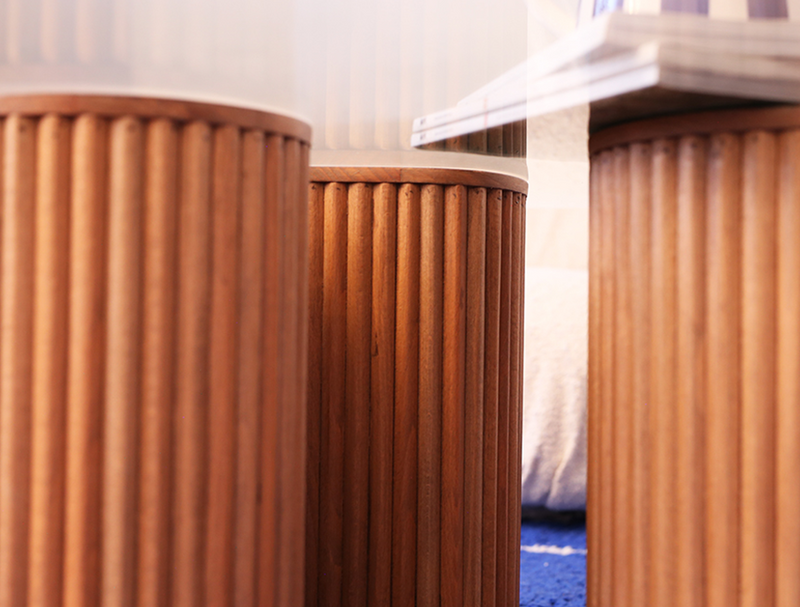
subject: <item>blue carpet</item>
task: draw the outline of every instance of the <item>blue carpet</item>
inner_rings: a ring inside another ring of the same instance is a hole
[[[521,537],[520,602],[521,607],[584,607],[586,603],[586,537],[585,522],[522,521]]]

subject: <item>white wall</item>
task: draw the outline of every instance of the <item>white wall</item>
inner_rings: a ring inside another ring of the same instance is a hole
[[[530,267],[547,267],[583,269],[588,267],[588,162],[587,147],[588,107],[580,107],[569,110],[528,119],[528,167],[529,189],[526,214],[526,265]],[[528,52],[531,56],[564,34],[563,30],[565,15],[571,18],[573,28],[578,20],[579,2],[575,0],[528,0],[530,6],[539,8],[530,11],[528,26]],[[548,17],[554,7],[560,7],[564,12],[558,19]]]

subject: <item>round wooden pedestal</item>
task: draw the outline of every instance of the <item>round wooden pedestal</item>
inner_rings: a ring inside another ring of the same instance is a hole
[[[82,96],[0,98],[0,205],[2,212],[0,315],[0,605],[104,606],[302,605],[306,338],[306,203],[309,128],[283,116],[219,106],[163,100]]]
[[[307,545],[306,606],[517,606],[520,508],[520,414],[525,182],[512,177],[474,171],[433,169],[319,168],[311,168],[310,203],[310,294]]]
[[[712,112],[628,124],[592,135],[591,186],[588,579],[589,606],[610,607],[786,606],[800,604],[800,316],[800,109],[784,108]]]

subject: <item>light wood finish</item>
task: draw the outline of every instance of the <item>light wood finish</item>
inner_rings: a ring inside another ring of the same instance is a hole
[[[777,397],[778,401],[776,414],[779,421],[776,434],[776,558],[776,604],[783,606],[800,602],[800,581],[791,572],[800,560],[800,524],[790,513],[800,505],[799,484],[792,479],[796,472],[796,463],[800,457],[799,415],[800,389],[800,286],[800,252],[796,235],[800,229],[800,206],[795,203],[800,195],[800,171],[793,171],[788,163],[780,168],[779,183],[778,234],[778,311],[777,322],[779,327],[777,359],[778,369]],[[781,157],[797,157],[800,132],[791,130],[779,137],[779,153]]]
[[[67,299],[68,279],[67,268],[68,250],[70,167],[69,163],[71,126],[67,120],[54,115],[42,120],[37,153],[43,166],[37,178],[36,224],[35,291],[43,295],[43,301],[34,314],[33,384],[32,401],[31,504],[29,602],[35,605],[57,604],[61,599],[63,567],[64,515],[65,393],[67,366]]]
[[[290,136],[304,131],[302,124],[286,133],[261,129],[290,119],[261,117],[249,110],[158,100],[42,96],[0,99],[2,239],[0,374],[0,605],[61,605],[65,607],[201,605],[302,605],[303,590],[306,350],[307,143]]]
[[[31,523],[29,513],[31,474],[31,418],[34,288],[35,194],[36,122],[30,119],[11,115],[5,120],[2,144],[4,149],[2,227],[2,292],[0,296],[0,307],[2,322],[2,342],[0,346],[0,476],[0,603],[14,607],[25,605],[27,601],[29,547],[28,536]]]
[[[597,134],[592,142],[591,210],[588,561],[588,606],[679,605],[702,607],[766,605],[784,607],[799,600],[795,571],[800,564],[800,531],[795,518],[800,470],[797,465],[798,370],[800,366],[796,334],[800,318],[797,272],[800,262],[796,231],[800,205],[797,108],[719,113],[719,120],[692,115],[635,123]]]
[[[508,181],[515,189],[495,187],[508,176],[486,176],[486,187],[474,185],[484,174],[442,169],[415,169],[413,182],[380,181],[382,175],[396,175],[409,169],[379,169],[364,181],[368,168],[314,167],[309,192],[310,231],[309,414],[307,537],[306,604],[310,607],[348,605],[479,605],[509,607],[518,603],[520,445],[523,237],[524,188],[518,180]]]

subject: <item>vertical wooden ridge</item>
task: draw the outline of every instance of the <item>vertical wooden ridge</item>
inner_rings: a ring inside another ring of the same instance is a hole
[[[496,585],[498,605],[514,604],[513,562],[518,558],[518,548],[513,529],[513,505],[516,480],[513,464],[515,455],[512,446],[513,433],[518,430],[516,423],[512,418],[511,395],[511,383],[514,379],[511,374],[511,309],[512,303],[511,284],[513,240],[512,219],[514,203],[514,192],[502,191],[502,203],[499,329],[498,386],[498,513],[496,525],[497,541]]]
[[[373,193],[374,202],[372,244],[372,300],[371,321],[372,325],[371,362],[369,485],[370,512],[368,594],[368,605],[390,605],[392,582],[392,498],[394,383],[395,351],[396,265],[385,260],[394,259],[397,249],[397,185],[385,183],[375,186]]]
[[[4,149],[2,227],[2,280],[0,284],[0,319],[2,334],[0,349],[0,604],[16,607],[27,605],[29,533],[31,430],[32,362],[33,349],[34,265],[36,122],[30,119],[11,114],[5,121],[3,137]]]
[[[106,140],[108,129],[107,122],[92,115],[82,115],[75,120],[73,132],[70,242],[69,329],[67,397],[67,428],[64,589],[64,607],[76,607],[99,604],[100,563],[98,551],[102,462],[102,406],[105,359],[104,337],[106,320],[105,301],[106,270],[105,261],[107,211],[106,207],[107,167]],[[91,323],[86,323],[87,318],[96,319]]]
[[[308,366],[308,380],[307,467],[306,484],[307,492],[306,519],[306,605],[310,607],[319,604],[321,541],[321,530],[320,525],[321,509],[322,423],[322,375],[323,357],[322,350],[324,279],[324,185],[312,182],[309,186],[309,276],[308,347],[309,351]]]
[[[281,435],[278,444],[279,454],[281,534],[278,605],[299,605],[303,602],[304,530],[305,491],[301,481],[304,475],[306,454],[304,444],[306,429],[305,407],[297,404],[305,402],[307,372],[305,316],[307,309],[307,206],[301,203],[305,195],[308,181],[308,147],[297,139],[285,138],[286,158],[285,172],[280,182],[285,184],[285,203],[281,226],[284,266],[284,275],[282,304],[286,309],[282,329],[284,359],[280,372],[284,380],[281,384]]]
[[[599,336],[598,387],[599,405],[597,409],[598,439],[599,450],[595,454],[601,461],[611,464],[600,466],[598,496],[600,511],[597,521],[599,537],[596,545],[600,552],[599,561],[605,565],[605,572],[597,579],[600,605],[613,605],[613,585],[616,581],[615,570],[615,544],[613,540],[615,530],[614,477],[614,446],[613,442],[614,400],[614,346],[612,336],[615,325],[614,292],[616,284],[614,278],[614,237],[613,188],[614,152],[609,150],[602,153],[599,162],[601,197],[599,203],[601,209],[598,239],[600,237]]]
[[[108,318],[105,390],[102,522],[102,604],[115,607],[127,607],[135,601],[136,535],[138,421],[140,390],[141,295],[143,179],[143,125],[137,118],[127,117],[114,120],[110,125],[108,286],[107,301]]]
[[[657,140],[653,146],[652,192],[653,215],[652,220],[653,254],[651,275],[652,285],[651,374],[651,427],[650,434],[653,445],[651,465],[652,488],[651,515],[651,565],[652,569],[651,605],[667,607],[672,604],[675,590],[676,552],[675,531],[677,522],[671,502],[676,494],[676,472],[673,464],[676,454],[675,446],[677,434],[675,408],[676,397],[677,295],[677,166],[677,141],[671,140]]]
[[[475,607],[481,604],[482,548],[482,518],[483,466],[483,408],[484,386],[485,312],[486,219],[486,189],[470,187],[468,195],[467,244],[466,339],[467,354],[466,359],[465,440],[465,511],[471,514],[465,518],[464,545],[465,560],[464,579],[464,606]],[[511,342],[513,349],[514,343],[513,336]]]
[[[141,458],[139,501],[139,533],[137,581],[138,589],[136,598],[138,607],[165,607],[169,606],[170,492],[173,481],[170,471],[172,448],[173,401],[175,392],[174,369],[176,334],[174,327],[176,304],[177,214],[175,204],[178,188],[178,132],[172,120],[155,120],[147,127],[144,227],[143,312],[142,329]]]
[[[742,405],[741,482],[741,607],[753,607],[758,604],[773,604],[775,583],[774,579],[775,441],[776,323],[776,189],[776,136],[771,133],[756,131],[743,135],[742,214],[742,366],[741,387]]]
[[[757,129],[741,133],[681,134],[599,150],[591,157],[590,274],[588,553],[587,605],[594,607],[649,605],[711,607],[795,604],[800,596],[800,585],[792,574],[800,559],[800,528],[794,515],[800,501],[797,478],[800,341],[796,338],[800,321],[800,254],[795,233],[800,222],[797,129]]]
[[[278,135],[270,134],[265,137],[262,169],[264,174],[263,258],[264,262],[262,318],[263,328],[261,337],[263,352],[260,371],[264,388],[261,395],[260,448],[259,474],[260,498],[258,502],[256,604],[272,606],[277,605],[278,567],[280,556],[279,529],[281,525],[279,503],[279,449],[278,444],[281,402],[280,395],[283,368],[272,361],[284,361],[281,338],[281,328],[284,321],[284,309],[280,295],[283,289],[284,255],[281,239],[286,200],[284,179],[285,167],[285,150],[284,139]]]
[[[678,230],[677,290],[678,321],[677,336],[677,454],[676,458],[677,474],[676,516],[679,522],[676,537],[677,543],[676,600],[687,607],[701,607],[704,603],[703,591],[704,569],[704,543],[702,517],[695,515],[704,512],[703,402],[705,397],[705,334],[702,328],[705,311],[705,239],[706,143],[702,138],[689,136],[680,139],[678,146],[677,217]]]
[[[369,520],[370,407],[370,397],[372,278],[372,257],[373,195],[372,186],[363,184],[351,184],[348,193],[347,226],[347,246],[346,357],[344,483],[343,534],[343,600],[345,604],[361,607],[366,607],[368,585],[364,583],[368,576],[368,529],[364,522]]]
[[[482,521],[482,605],[494,606],[497,599],[497,580],[498,536],[497,521],[499,510],[498,478],[500,471],[498,467],[499,404],[500,330],[500,310],[502,219],[502,190],[490,190],[487,197],[485,284],[486,291],[485,316],[485,353],[484,364],[483,475],[484,483]]]
[[[11,606],[117,607],[183,605],[299,605],[303,599],[306,348],[306,200],[308,145],[280,134],[241,130],[237,125],[120,114],[105,119],[91,113],[0,116],[0,603]],[[262,432],[264,420],[275,436]]]
[[[309,388],[312,393],[312,415],[318,415],[318,429],[309,430],[308,491],[306,545],[308,553],[306,605],[323,605],[480,605],[510,607],[518,601],[519,500],[522,342],[521,324],[524,246],[524,196],[510,191],[465,186],[399,183],[368,184],[355,181],[351,183],[312,183],[309,190],[311,277]],[[328,398],[333,385],[338,386],[335,398]],[[334,525],[325,524],[326,510]],[[319,389],[318,406],[313,396]]]
[[[342,599],[343,533],[343,490],[345,423],[345,369],[347,278],[346,272],[347,238],[347,185],[335,183],[326,186],[324,204],[325,230],[323,306],[322,415],[321,423],[323,429],[321,450],[324,454],[320,476],[320,528],[326,531],[320,538],[321,561],[320,566],[320,605],[338,605]]]
[[[234,568],[233,604],[248,607],[256,606],[256,579],[259,550],[257,551],[259,483],[261,446],[261,413],[262,391],[269,388],[262,380],[263,357],[264,257],[265,182],[264,162],[265,137],[262,131],[248,130],[241,134],[241,200],[238,297],[238,351],[239,369],[237,385],[236,478],[233,550]]]
[[[631,473],[631,556],[631,580],[630,599],[632,604],[646,604],[649,594],[650,553],[649,549],[650,527],[650,496],[649,491],[651,442],[649,438],[650,396],[650,361],[648,356],[634,356],[632,361],[631,414],[632,449],[633,453]],[[632,339],[631,352],[643,352],[649,347],[651,320],[651,293],[652,203],[652,144],[638,143],[631,146],[629,161],[630,190],[629,195],[630,262]],[[596,331],[599,319],[590,312],[591,334]],[[590,456],[589,462],[597,472],[602,463]],[[593,510],[595,517],[602,516],[601,512]],[[593,238],[593,247],[600,244]],[[592,255],[600,251],[592,248]],[[589,278],[596,282],[600,277]]]
[[[739,591],[739,511],[740,478],[730,470],[738,470],[740,454],[739,420],[740,402],[739,384],[741,371],[739,326],[741,303],[740,255],[741,195],[741,144],[738,136],[725,133],[710,137],[707,193],[707,276],[705,321],[707,325],[706,379],[707,383],[705,466],[706,479],[705,502],[706,604],[710,607],[721,607],[736,603]]]
[[[800,559],[800,521],[794,514],[800,507],[800,485],[796,463],[800,458],[800,409],[797,405],[800,400],[800,252],[796,235],[800,226],[800,173],[797,169],[797,159],[800,152],[800,132],[794,130],[781,135],[779,143],[778,235],[777,322],[780,329],[777,334],[778,346],[777,352],[778,364],[776,427],[776,516],[775,529],[776,545],[775,570],[776,588],[775,605],[785,607],[800,602],[800,580],[791,573]]]
[[[631,588],[631,528],[629,524],[632,490],[630,483],[632,464],[634,460],[632,445],[632,429],[633,409],[630,394],[632,386],[632,329],[631,325],[632,307],[630,268],[630,249],[626,235],[630,233],[630,154],[628,148],[614,149],[614,173],[615,211],[612,219],[614,235],[613,241],[616,288],[614,293],[613,310],[615,327],[613,392],[614,396],[613,426],[614,458],[613,464],[615,517],[614,522],[614,533],[620,549],[614,551],[616,572],[614,581],[613,604],[624,605],[629,604]]]
[[[38,132],[37,151],[36,216],[35,291],[40,297],[34,308],[33,353],[31,486],[30,573],[28,581],[28,600],[31,605],[61,604],[62,596],[64,529],[65,452],[66,440],[67,312],[69,241],[69,214],[71,126],[69,121],[55,114],[42,119]]]
[[[213,227],[211,195],[212,133],[208,123],[194,122],[183,127],[181,146],[184,168],[181,178],[179,210],[179,261],[177,390],[176,395],[174,475],[180,473],[180,482],[175,484],[174,501],[172,604],[178,607],[200,604],[203,599],[203,565],[206,553],[205,540],[207,514],[208,422],[208,382],[212,231]]]
[[[464,410],[466,382],[466,304],[463,294],[466,290],[467,272],[466,246],[467,238],[468,191],[466,186],[449,186],[445,192],[443,351],[442,440],[442,494],[441,533],[443,538],[448,538],[449,549],[443,549],[441,555],[441,587],[442,607],[459,607],[463,606],[464,577],[463,556],[465,511],[463,502],[464,494]]]
[[[237,297],[238,293],[240,225],[241,165],[241,138],[237,126],[216,127],[213,133],[211,204],[212,230],[210,348],[207,373],[209,394],[208,413],[208,518],[205,543],[207,552],[204,574],[206,601],[210,604],[222,604],[231,596],[233,588],[233,568],[234,484],[236,465],[237,419],[238,415],[236,393],[238,358],[238,345],[236,325],[239,320]]]
[[[439,604],[440,558],[441,454],[442,421],[441,417],[442,375],[443,273],[444,209],[444,192],[442,186],[426,185],[421,189],[420,285],[420,313],[419,363],[418,473],[417,564],[417,607],[432,607]]]
[[[401,184],[398,193],[397,276],[395,360],[394,461],[393,481],[392,598],[393,605],[414,605],[416,596],[417,498],[417,447],[419,367],[420,275],[420,187],[413,184]]]

